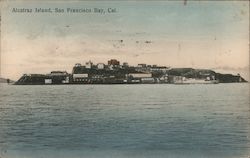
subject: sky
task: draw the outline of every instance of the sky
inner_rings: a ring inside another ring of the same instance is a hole
[[[54,70],[65,70],[70,73],[75,63],[84,63],[90,60],[95,63],[106,63],[110,59],[117,59],[122,62],[127,62],[131,65],[136,65],[140,63],[153,64],[175,67],[187,67],[213,69],[217,72],[235,74],[239,73],[249,81],[249,1],[187,1],[186,5],[183,1],[120,1],[116,2],[112,1],[73,1],[69,2],[63,1],[16,1],[3,0],[1,6],[1,67],[0,76],[17,80],[22,74],[39,73],[49,73]],[[77,9],[91,9],[96,8],[103,9],[106,13],[68,13],[66,8]],[[35,8],[51,8],[52,13],[40,13],[34,12]],[[32,9],[33,13],[17,12],[13,12],[13,8],[22,9]],[[54,12],[55,8],[65,9],[63,13],[58,13]],[[111,8],[116,12],[109,13],[107,8]]]

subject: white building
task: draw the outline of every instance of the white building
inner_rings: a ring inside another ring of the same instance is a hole
[[[106,64],[101,63],[98,63],[97,66],[98,69],[104,69],[105,65]]]
[[[80,80],[84,79],[88,78],[88,74],[86,73],[82,74],[73,74],[73,81],[82,81]]]
[[[52,79],[45,79],[45,84],[52,84]]]
[[[144,83],[154,83],[155,82],[154,78],[146,77],[148,78],[141,78],[141,82]]]
[[[65,80],[62,80],[62,83],[67,84],[65,83],[69,83],[69,77],[66,77]]]
[[[108,68],[111,70],[115,69],[114,68],[114,66],[112,65],[108,65]]]
[[[86,68],[90,69],[91,68],[92,68],[93,63],[91,61],[87,61],[89,62],[86,62]]]
[[[76,67],[80,67],[82,65],[80,63],[76,63],[75,66]]]
[[[152,75],[151,73],[129,73],[128,75],[133,77],[134,78],[146,78],[150,77],[151,79]]]

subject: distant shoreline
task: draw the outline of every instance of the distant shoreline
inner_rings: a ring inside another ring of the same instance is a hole
[[[9,83],[15,83],[15,81],[10,79],[4,78],[0,78],[0,83],[8,83],[8,79],[9,81]]]

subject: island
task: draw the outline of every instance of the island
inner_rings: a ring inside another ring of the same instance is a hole
[[[143,63],[136,66],[131,66],[126,62],[120,64],[120,61],[114,59],[110,59],[107,64],[101,63],[93,64],[93,62],[89,61],[84,64],[76,63],[72,70],[72,74],[65,71],[53,71],[48,74],[25,74],[18,80],[13,84],[18,85],[40,85],[63,84],[210,84],[227,83],[244,82],[248,82],[239,75],[226,74],[216,73],[215,71],[207,69],[181,68],[173,68],[165,66],[152,65],[148,65]]]

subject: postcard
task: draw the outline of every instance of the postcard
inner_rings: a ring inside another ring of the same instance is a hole
[[[250,158],[250,146],[249,51],[249,1],[196,1],[190,0],[168,1],[123,0],[119,1],[69,1],[63,0],[45,1],[39,0],[20,1],[1,0],[0,41],[0,158],[69,158],[202,158]]]

